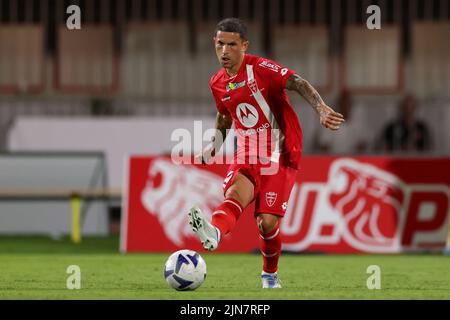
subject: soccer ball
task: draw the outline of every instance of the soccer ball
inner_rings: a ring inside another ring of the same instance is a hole
[[[175,252],[169,256],[165,264],[164,271],[164,277],[171,288],[178,290],[194,290],[200,286],[204,281],[206,277],[206,263],[199,253],[191,250],[184,249]]]

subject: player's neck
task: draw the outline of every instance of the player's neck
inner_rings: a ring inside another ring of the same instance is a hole
[[[240,60],[236,65],[231,68],[225,68],[227,75],[231,78],[232,78],[236,77],[244,60],[245,55],[243,55]]]

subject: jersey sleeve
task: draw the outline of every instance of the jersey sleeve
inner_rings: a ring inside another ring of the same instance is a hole
[[[288,68],[280,65],[276,62],[265,58],[260,58],[257,64],[258,68],[263,72],[265,76],[269,77],[271,83],[273,88],[277,90],[285,90],[286,83],[290,76],[296,73],[295,71]]]
[[[216,107],[219,113],[225,115],[229,115],[229,112],[221,100],[217,93],[213,88],[212,83],[212,79],[214,78],[211,78],[210,85],[210,90],[213,96],[215,101]]]
[[[223,115],[229,115],[229,112],[224,105],[219,97],[215,94],[213,89],[211,87],[211,91],[215,101],[216,107],[219,113]]]

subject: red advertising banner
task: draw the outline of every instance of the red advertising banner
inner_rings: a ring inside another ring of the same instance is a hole
[[[450,158],[347,157],[305,156],[302,160],[296,183],[292,191],[285,216],[280,226],[284,251],[300,252],[353,253],[357,252],[378,253],[393,253],[409,251],[444,250],[447,241],[450,191]],[[202,251],[202,247],[188,225],[187,212],[191,206],[197,205],[206,213],[211,213],[223,200],[222,184],[228,165],[176,165],[167,157],[133,156],[129,159],[123,209],[121,248],[123,252],[166,252],[185,248]],[[258,250],[258,232],[253,213],[254,205],[250,205],[244,212],[233,231],[222,239],[218,252],[252,252]]]

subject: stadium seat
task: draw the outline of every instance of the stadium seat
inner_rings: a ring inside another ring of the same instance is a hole
[[[286,25],[282,26],[278,26],[274,28],[273,46],[275,59],[281,64],[296,71],[319,89],[323,89],[329,86],[332,74],[329,56],[329,48],[328,29],[324,26],[309,26]]]
[[[12,93],[19,92],[33,92],[42,91],[44,84],[43,82],[44,78],[44,30],[42,26],[29,24],[15,25],[8,24],[0,26],[0,61],[0,92]]]
[[[186,57],[188,53],[188,32],[185,24],[181,22],[177,23],[167,22],[150,24],[130,23],[127,27],[124,44],[123,66],[121,80],[124,95],[139,97],[150,97],[156,101],[162,101],[174,98],[181,100],[185,95],[184,85],[185,64]]]
[[[402,70],[400,63],[400,28],[397,26],[385,26],[380,30],[375,31],[356,26],[347,26],[345,30],[344,41],[343,63],[341,70],[344,76],[344,85],[351,89],[368,92],[376,90],[380,93],[399,90],[400,84],[400,73]]]
[[[415,81],[411,82],[411,90],[421,97],[430,97],[445,96],[449,97],[450,78],[446,75],[450,75],[450,46],[449,42],[450,36],[450,23],[446,22],[415,22],[412,27],[412,43],[411,62],[412,76]]]
[[[111,26],[86,25],[80,30],[74,32],[63,26],[59,27],[58,34],[59,51],[57,56],[56,71],[57,76],[56,83],[56,88],[62,91],[81,92],[101,92],[113,90],[116,75],[113,46],[113,30]]]

